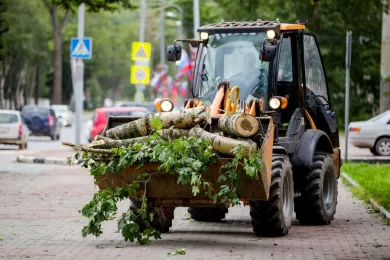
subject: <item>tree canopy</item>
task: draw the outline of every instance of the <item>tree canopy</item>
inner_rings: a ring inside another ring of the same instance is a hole
[[[53,89],[46,81],[46,76],[55,71],[54,61],[50,63],[56,46],[53,31],[52,14],[45,9],[45,4],[56,8],[59,23],[65,20],[60,39],[61,69],[63,76],[61,80],[62,102],[69,103],[72,95],[69,60],[70,38],[77,36],[77,17],[75,13],[79,4],[84,2],[86,6],[85,25],[85,37],[93,37],[93,59],[85,61],[86,67],[85,84],[86,98],[97,106],[102,104],[103,97],[109,97],[116,100],[133,98],[135,88],[129,82],[129,66],[134,63],[130,60],[131,41],[138,41],[139,23],[138,1],[128,0],[44,0],[40,1],[18,0],[0,0],[0,33],[3,47],[0,52],[3,57],[0,63],[0,106],[4,108],[6,99],[8,108],[26,101],[21,97],[25,96],[27,101],[38,84],[40,96],[49,97]],[[351,109],[351,121],[367,118],[377,111],[379,100],[381,30],[382,22],[382,13],[388,9],[387,1],[378,0],[347,0],[343,1],[331,0],[294,0],[210,0],[200,2],[201,24],[235,20],[274,20],[278,18],[283,22],[293,23],[299,19],[308,19],[307,31],[315,33],[319,42],[332,95],[331,102],[342,127],[344,114],[345,56],[345,32],[350,29],[353,35],[351,78]],[[173,3],[182,7],[184,11],[184,32],[188,39],[193,36],[193,0],[181,0],[159,1],[148,1],[145,40],[152,43],[152,68],[159,62],[160,21],[159,16],[161,7],[165,6],[167,11],[177,12],[176,8],[168,7]],[[167,44],[177,38],[178,29],[175,22],[167,17],[165,25],[165,40]],[[41,80],[37,82],[36,77],[38,65]],[[22,13],[24,18],[20,19]]]

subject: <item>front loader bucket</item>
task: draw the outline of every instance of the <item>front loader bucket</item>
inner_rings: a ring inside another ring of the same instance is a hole
[[[138,164],[122,170],[121,172],[105,174],[98,178],[97,182],[100,189],[104,189],[110,187],[120,187],[129,184],[141,174],[146,172],[151,174],[151,180],[147,183],[146,194],[149,201],[153,201],[155,206],[173,207],[180,206],[213,206],[213,200],[208,198],[203,190],[195,197],[193,196],[191,186],[177,183],[177,174],[173,173],[168,173],[158,169],[159,164],[153,163],[137,168]],[[268,117],[259,119],[265,131],[264,140],[260,150],[263,160],[263,165],[260,171],[258,180],[251,179],[245,175],[245,173],[241,168],[241,182],[239,190],[239,196],[242,201],[255,200],[268,200],[269,192],[271,178],[273,136],[274,136],[272,119]],[[209,165],[207,173],[202,173],[202,178],[211,184],[214,188],[215,192],[219,192],[219,187],[224,183],[218,183],[219,169],[223,165],[230,159],[226,158],[218,161],[217,163]],[[115,124],[115,119],[111,119],[111,123]],[[145,192],[140,190],[139,194]]]

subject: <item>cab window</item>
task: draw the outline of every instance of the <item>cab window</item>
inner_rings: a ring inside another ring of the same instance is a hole
[[[289,37],[283,39],[281,46],[279,60],[278,71],[277,80],[280,81],[291,82],[293,81],[292,66],[292,57],[291,42],[291,38]]]
[[[314,36],[308,35],[303,35],[304,55],[305,73],[306,85],[307,89],[316,95],[323,96],[327,101],[329,100],[326,83],[325,76],[319,52],[316,41]]]

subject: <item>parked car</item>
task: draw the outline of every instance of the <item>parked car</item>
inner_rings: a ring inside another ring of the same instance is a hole
[[[22,115],[24,120],[30,131],[32,136],[49,136],[53,140],[60,140],[60,124],[53,109],[45,107],[35,106],[26,106],[22,108]]]
[[[93,121],[89,138],[87,139],[91,142],[94,139],[96,135],[100,135],[103,131],[110,116],[142,116],[151,112],[147,109],[143,107],[112,107],[110,108],[100,108],[96,109],[93,117]]]
[[[118,105],[121,107],[143,107],[150,111],[154,113],[157,112],[156,107],[154,103],[155,102],[125,102]]]
[[[67,105],[52,105],[51,107],[55,112],[57,118],[62,126],[66,126],[70,127],[73,123],[74,117],[73,118],[73,113],[69,108]]]
[[[352,122],[349,125],[349,138],[352,144],[357,147],[362,148],[368,148],[375,155],[390,156],[390,110],[388,110],[383,113],[373,118],[366,121]]]
[[[7,110],[0,110],[0,143],[3,144],[18,145],[21,150],[27,148],[27,144],[29,135],[29,130],[24,121],[19,111]]]

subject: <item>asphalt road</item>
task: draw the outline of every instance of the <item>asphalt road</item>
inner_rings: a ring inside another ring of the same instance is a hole
[[[36,151],[47,150],[67,149],[62,146],[61,142],[65,141],[68,142],[75,142],[75,126],[74,124],[70,127],[61,127],[60,140],[56,141],[52,141],[49,137],[43,137],[31,136],[29,137],[28,146],[27,150],[23,151],[19,151],[18,153],[28,153]],[[87,123],[88,119],[92,117],[92,113],[85,113],[83,117],[82,134],[82,143],[87,143],[87,136],[88,138],[87,129]],[[0,155],[6,154],[10,152],[15,153],[15,151],[18,151],[18,146],[6,145],[0,145]]]
[[[23,174],[31,174],[33,175],[38,174],[42,171],[54,169],[56,165],[29,164],[16,163],[16,157],[20,155],[48,157],[59,157],[64,158],[70,156],[74,153],[71,149],[62,145],[62,141],[75,142],[75,126],[73,125],[70,127],[62,127],[61,129],[60,140],[56,141],[52,141],[49,137],[42,137],[30,136],[28,143],[28,148],[25,150],[18,150],[18,146],[6,145],[0,145],[0,172],[9,172]],[[92,117],[92,113],[85,113],[83,117],[82,136],[82,143],[87,143],[87,120]]]

